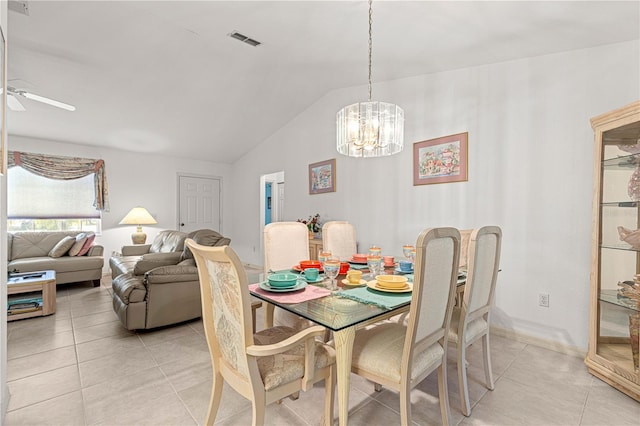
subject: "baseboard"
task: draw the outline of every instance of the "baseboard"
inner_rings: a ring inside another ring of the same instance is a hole
[[[506,329],[494,326],[491,326],[491,334],[507,338],[536,346],[574,357],[581,358],[586,358],[587,351],[578,347],[561,343],[556,341],[549,340],[519,332],[510,329]]]

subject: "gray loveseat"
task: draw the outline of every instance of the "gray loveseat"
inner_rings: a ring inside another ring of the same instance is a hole
[[[95,286],[99,286],[104,263],[103,254],[103,247],[99,245],[93,245],[85,255],[79,256],[72,256],[64,255],[60,257],[54,257],[48,256],[52,249],[66,236],[74,237],[81,232],[36,232],[20,231],[7,234],[8,238],[7,252],[8,256],[7,271],[12,272],[29,272],[45,270],[54,270],[56,274],[56,284],[87,281],[92,281]]]
[[[112,271],[113,308],[123,325],[129,330],[154,328],[177,323],[201,317],[201,303],[198,271],[192,254],[184,244],[186,237],[191,238],[200,244],[212,246],[228,245],[231,240],[212,230],[204,229],[187,234],[179,231],[163,231],[158,234],[151,245],[122,246],[122,256],[112,256],[109,263]]]

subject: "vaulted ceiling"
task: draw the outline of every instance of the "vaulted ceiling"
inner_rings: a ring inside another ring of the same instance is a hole
[[[8,78],[11,86],[77,106],[74,113],[20,97],[26,112],[8,111],[8,134],[232,163],[254,147],[332,89],[363,85],[362,98],[352,102],[366,100],[368,11],[366,1],[32,1],[28,1],[28,16],[10,10],[8,18]],[[500,2],[480,1],[374,1],[373,6],[373,78],[374,82],[632,40],[640,38],[640,3],[636,1]],[[234,30],[263,43],[256,48],[227,36]]]

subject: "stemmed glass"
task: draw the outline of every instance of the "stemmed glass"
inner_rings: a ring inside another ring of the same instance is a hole
[[[377,255],[369,255],[367,258],[367,263],[372,279],[376,279],[374,278],[381,273],[382,265],[382,260],[381,256]]]
[[[380,256],[381,254],[381,248],[375,245],[372,245],[369,249],[369,255],[375,255]]]
[[[403,248],[403,255],[413,263],[413,259],[415,258],[415,247],[412,245],[404,245]]]
[[[318,259],[321,264],[322,268],[324,268],[324,262],[332,257],[332,255],[331,251],[321,251],[318,255]]]
[[[340,267],[340,260],[333,258],[329,258],[331,259],[326,259],[323,266],[325,275],[330,278],[330,290],[333,292],[337,291],[338,289],[336,281],[336,278],[338,275]]]

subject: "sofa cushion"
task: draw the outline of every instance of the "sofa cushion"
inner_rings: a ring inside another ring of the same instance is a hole
[[[160,232],[155,238],[149,250],[150,253],[182,252],[184,248],[184,242],[187,234],[179,231],[166,230]]]
[[[75,238],[70,236],[66,236],[57,243],[50,251],[48,255],[53,258],[57,258],[61,257],[68,252],[75,243],[76,242]]]
[[[230,239],[223,236],[217,232],[209,229],[203,229],[195,231],[188,234],[187,237],[192,239],[198,244],[206,246],[219,246],[226,245],[230,244]],[[183,259],[191,259],[194,257],[189,249],[185,244],[183,254]]]
[[[89,233],[82,247],[78,253],[77,252],[77,256],[83,256],[88,253],[92,246],[96,236],[92,233]]]
[[[176,265],[180,260],[180,253],[153,253],[142,256],[135,264],[133,271],[134,275],[142,275],[151,270],[161,266],[165,266]]]
[[[89,256],[75,257],[65,256],[58,258],[44,257],[36,257],[14,260],[8,263],[7,268],[9,271],[28,272],[42,270],[54,270],[58,273],[79,271],[101,269],[104,263],[103,257],[99,256]]]
[[[77,256],[80,251],[84,245],[85,242],[87,238],[87,234],[83,233],[79,233],[75,238],[75,242],[69,250],[68,255],[71,256]]]

